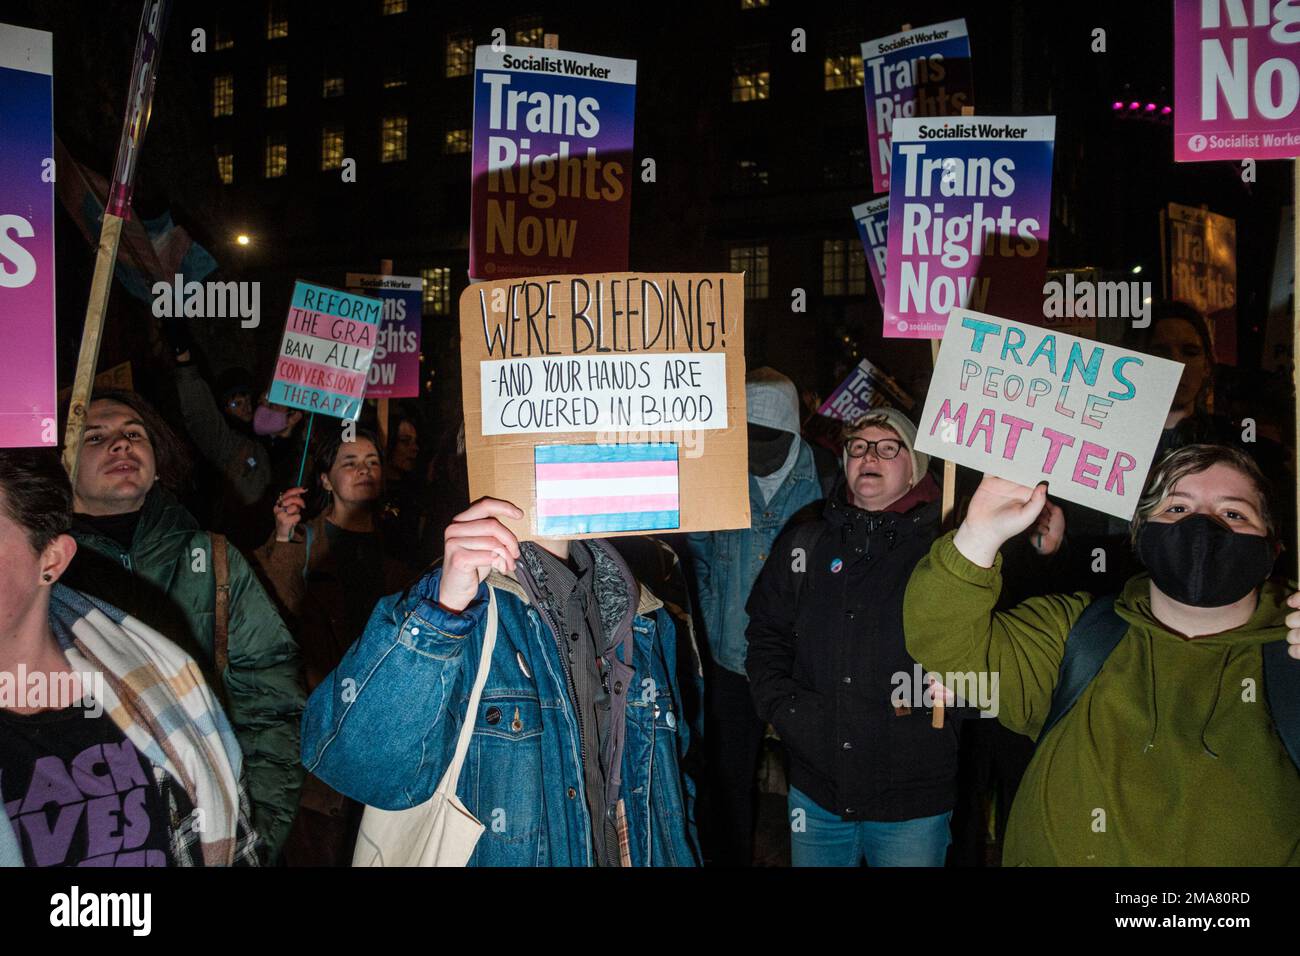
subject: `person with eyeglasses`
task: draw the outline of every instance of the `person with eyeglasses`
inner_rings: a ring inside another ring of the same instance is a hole
[[[956,799],[959,718],[971,711],[949,709],[941,727],[933,717],[934,694],[904,644],[903,597],[911,572],[938,536],[940,521],[939,485],[928,473],[929,456],[915,450],[916,427],[900,410],[880,407],[842,430],[842,478],[816,516],[791,524],[775,543],[749,598],[747,670],[758,713],[778,730],[790,756],[789,821],[793,866],[943,866],[950,841],[950,820]],[[1051,531],[1042,547],[1052,551],[1059,543],[1059,531]]]

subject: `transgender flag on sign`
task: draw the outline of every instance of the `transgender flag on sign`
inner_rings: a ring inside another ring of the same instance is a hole
[[[535,445],[536,495],[536,533],[542,537],[626,531],[670,530],[679,527],[678,448],[674,443],[639,443],[627,444]]]

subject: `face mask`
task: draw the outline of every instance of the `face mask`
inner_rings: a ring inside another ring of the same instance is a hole
[[[756,425],[750,423],[748,430],[749,472],[757,477],[765,477],[774,473],[785,463],[795,436],[791,433]]]
[[[1139,530],[1136,543],[1138,556],[1159,589],[1177,602],[1196,607],[1210,608],[1228,606],[1243,598],[1267,579],[1272,570],[1275,558],[1272,542],[1264,536],[1233,532],[1208,515],[1193,514],[1174,523],[1148,522]]]
[[[253,421],[253,430],[258,435],[272,435],[284,430],[288,424],[288,416],[286,411],[273,409],[267,406],[259,405],[254,412]]]

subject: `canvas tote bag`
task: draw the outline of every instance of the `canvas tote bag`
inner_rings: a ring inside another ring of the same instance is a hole
[[[457,784],[473,732],[482,691],[485,684],[497,635],[498,619],[495,589],[489,586],[487,625],[480,659],[467,710],[452,760],[431,798],[418,806],[406,810],[390,811],[370,806],[365,807],[352,862],[353,867],[462,867],[467,864],[485,827],[463,804],[456,795]]]

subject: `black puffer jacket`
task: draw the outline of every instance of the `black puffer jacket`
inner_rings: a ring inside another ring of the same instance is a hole
[[[775,544],[746,604],[749,617],[747,670],[759,714],[775,726],[790,752],[790,784],[845,820],[899,821],[944,813],[954,806],[958,751],[958,719],[946,719],[942,730],[931,727],[931,710],[919,706],[898,713],[891,698],[902,674],[912,683],[918,670],[905,648],[902,611],[904,592],[913,568],[929,550],[938,533],[939,502],[918,503],[904,514],[866,512],[844,502],[842,484],[805,531],[794,520]],[[800,572],[795,547],[806,550],[806,571]]]

